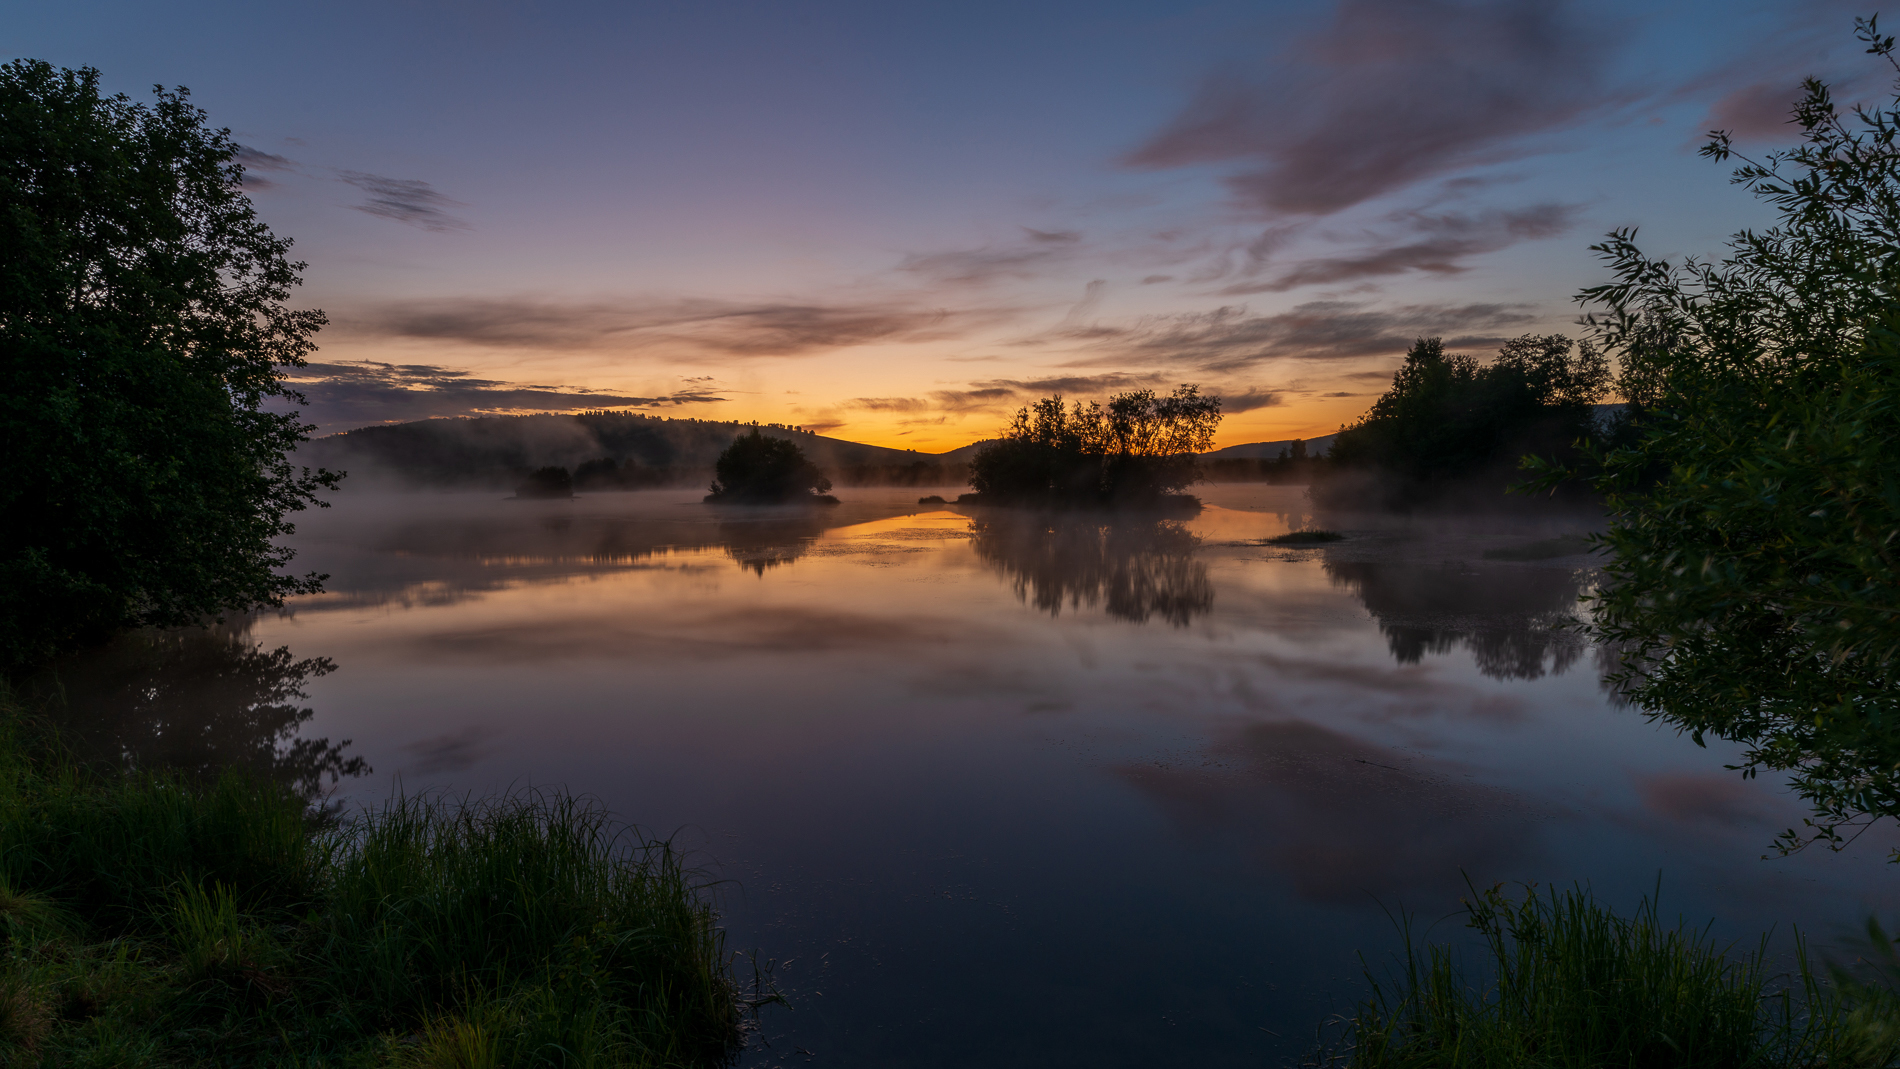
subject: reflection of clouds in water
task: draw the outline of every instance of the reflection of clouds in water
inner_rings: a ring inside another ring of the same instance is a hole
[[[1738,774],[1720,775],[1688,771],[1652,774],[1639,780],[1638,787],[1643,803],[1650,813],[1684,825],[1758,828],[1773,816],[1776,808],[1757,783],[1745,780]]]
[[[1574,622],[1577,599],[1591,575],[1585,570],[1501,567],[1475,568],[1453,561],[1434,566],[1392,562],[1327,560],[1323,566],[1334,583],[1355,592],[1378,622],[1393,657],[1403,664],[1417,664],[1427,654],[1442,655],[1460,647],[1469,650],[1480,672],[1497,679],[1534,679],[1564,673],[1578,660],[1586,644],[1580,635],[1566,626]]]
[[[406,744],[401,748],[414,759],[401,772],[425,776],[466,770],[495,751],[492,741],[499,733],[494,729],[481,725],[470,725],[459,730]]]
[[[439,630],[413,639],[406,651],[409,657],[429,660],[464,659],[487,664],[539,663],[569,658],[625,661],[732,660],[758,654],[811,654],[842,651],[882,654],[898,650],[935,649],[988,637],[967,621],[917,616],[856,613],[808,607],[767,605],[736,609],[720,606],[691,606],[664,616],[640,614],[587,615],[577,613],[524,626],[513,621],[490,627]]]
[[[1206,564],[1192,558],[1200,540],[1179,521],[1106,518],[1079,513],[1059,514],[1000,513],[971,521],[971,537],[977,555],[1007,578],[1019,599],[1055,616],[1065,608],[1101,605],[1110,616],[1140,623],[1156,615],[1179,627],[1211,611],[1215,595]]]
[[[132,768],[177,770],[196,777],[213,777],[225,769],[240,769],[285,783],[313,801],[323,795],[326,785],[371,771],[362,758],[343,756],[350,742],[296,737],[314,711],[302,705],[307,682],[336,669],[327,658],[295,659],[286,646],[270,651],[249,640],[249,620],[237,625],[129,632],[98,648],[62,659],[28,684],[28,693],[39,695],[67,738],[85,759],[113,761]]]
[[[1370,745],[1302,720],[1254,724],[1207,748],[1198,764],[1125,764],[1116,770],[1194,839],[1210,842],[1285,876],[1304,899],[1356,903],[1367,893],[1453,892],[1462,885],[1461,869],[1481,881],[1517,868],[1533,850],[1537,816],[1515,796],[1501,790],[1458,782],[1414,757]]]

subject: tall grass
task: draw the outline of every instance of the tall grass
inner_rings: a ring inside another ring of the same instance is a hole
[[[726,1065],[741,1039],[741,1007],[716,917],[701,884],[670,844],[639,837],[592,804],[559,793],[524,793],[482,800],[405,796],[339,824],[320,824],[291,790],[234,775],[213,781],[86,770],[7,709],[0,692],[0,1066],[152,1065],[682,1067]]]
[[[1662,922],[1654,898],[1645,899],[1631,917],[1617,916],[1582,889],[1527,891],[1517,899],[1494,887],[1467,899],[1467,924],[1479,933],[1486,953],[1469,972],[1453,948],[1437,944],[1418,945],[1407,926],[1406,949],[1394,975],[1366,970],[1372,993],[1346,1023],[1346,1040],[1321,1061],[1365,1069],[1736,1069],[1744,1067],[1888,1066],[1900,1055],[1900,1035],[1880,1031],[1896,1010],[1890,988],[1853,982],[1844,972],[1829,982],[1812,969],[1798,939],[1792,976],[1771,976],[1766,941],[1742,951],[1713,942],[1707,929]]]

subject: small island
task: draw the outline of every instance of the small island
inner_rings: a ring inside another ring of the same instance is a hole
[[[984,447],[972,461],[970,482],[976,492],[959,497],[960,505],[1034,505],[1199,510],[1199,499],[1182,492],[1201,477],[1195,455],[1210,448],[1221,417],[1219,396],[1202,396],[1197,385],[1183,384],[1166,397],[1145,389],[1117,395],[1105,403],[1065,405],[1059,393],[1019,410],[1004,436]]]
[[[739,435],[718,457],[715,464],[716,478],[704,500],[709,503],[761,505],[784,504],[839,504],[838,499],[826,493],[832,486],[831,480],[807,458],[795,443],[781,438],[767,437],[756,424],[749,433]]]

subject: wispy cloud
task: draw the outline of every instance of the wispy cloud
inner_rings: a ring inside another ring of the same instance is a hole
[[[1276,392],[1258,389],[1249,389],[1237,392],[1221,393],[1223,414],[1233,415],[1280,405],[1284,403],[1284,397]]]
[[[292,374],[289,384],[305,396],[310,405],[298,411],[323,433],[380,423],[446,417],[576,410],[590,408],[653,408],[727,401],[705,382],[694,382],[674,392],[656,396],[636,396],[551,385],[536,385],[477,378],[466,371],[434,365],[404,365],[365,361],[344,363],[312,363]]]
[[[293,172],[297,170],[296,162],[283,156],[262,151],[250,146],[238,145],[232,161],[246,169],[242,184],[248,190],[254,191],[274,188],[279,184],[264,177],[261,172]]]
[[[370,173],[340,169],[337,173],[341,180],[367,193],[366,202],[354,206],[357,210],[432,231],[467,230],[468,224],[450,213],[449,209],[467,206],[435,190],[430,183],[421,180],[397,179]]]
[[[486,347],[541,350],[672,349],[740,357],[800,356],[880,342],[911,342],[955,337],[976,326],[1009,314],[1005,312],[959,312],[901,304],[832,305],[816,303],[743,304],[705,300],[665,303],[635,301],[574,303],[519,298],[411,300],[372,307],[343,325],[347,330],[374,335],[474,344]]]
[[[1343,0],[1326,26],[1255,69],[1229,69],[1210,78],[1176,118],[1127,158],[1134,167],[1164,168],[1213,163],[1239,164],[1226,182],[1243,201],[1272,215],[1324,215],[1463,167],[1509,159],[1535,151],[1529,136],[1558,129],[1633,99],[1606,86],[1606,72],[1618,45],[1617,26],[1599,13],[1552,0]]]
[[[1475,213],[1411,211],[1395,213],[1388,219],[1402,228],[1399,236],[1374,240],[1346,255],[1303,259],[1265,281],[1235,283],[1219,291],[1225,296],[1284,291],[1307,285],[1331,285],[1411,272],[1453,274],[1469,270],[1468,259],[1525,241],[1559,236],[1573,227],[1582,206],[1548,203],[1512,210],[1490,209]]]
[[[998,245],[986,245],[979,248],[910,255],[898,263],[898,271],[921,277],[931,283],[942,285],[986,285],[1010,279],[1024,279],[1034,277],[1049,267],[1073,259],[1081,247],[1082,235],[1075,231],[1043,231],[1025,227],[1022,240]]]
[[[1270,360],[1293,358],[1330,360],[1402,353],[1418,336],[1444,336],[1448,344],[1466,347],[1495,346],[1539,321],[1533,305],[1482,303],[1460,305],[1430,304],[1378,307],[1361,302],[1321,301],[1305,303],[1283,313],[1254,315],[1244,306],[1227,306],[1203,313],[1150,317],[1129,328],[1094,330],[1087,346],[1097,353],[1074,361],[1076,367],[1102,363],[1163,362],[1211,373],[1240,371]]]

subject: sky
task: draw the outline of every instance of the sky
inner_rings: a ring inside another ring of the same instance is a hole
[[[293,303],[328,313],[311,365],[294,376],[319,432],[428,417],[604,408],[790,424],[857,441],[935,453],[993,436],[1020,405],[1054,392],[1079,400],[1194,382],[1225,401],[1218,446],[1326,434],[1365,411],[1418,335],[1482,357],[1526,332],[1583,335],[1575,292],[1609,277],[1589,246],[1614,227],[1634,226],[1652,256],[1720,255],[1726,236],[1771,216],[1695,149],[1719,126],[1751,154],[1793,144],[1788,109],[1808,74],[1831,81],[1844,101],[1882,99],[1890,78],[1852,37],[1857,8],[1834,0],[1616,3],[1548,0],[1315,0],[1311,2],[554,2],[68,2],[14,9],[0,25],[0,56],[98,68],[108,89],[147,98],[152,85],[182,86],[239,144],[256,210],[308,265]]]

